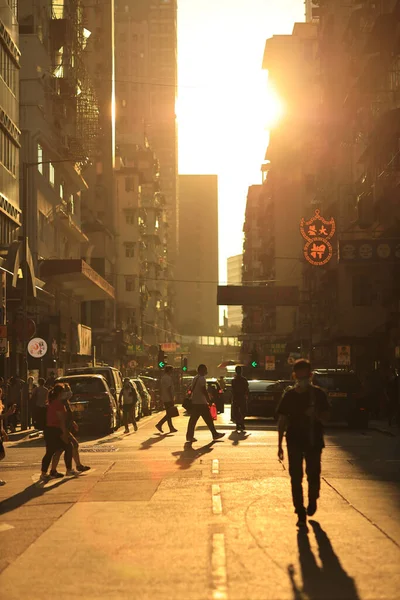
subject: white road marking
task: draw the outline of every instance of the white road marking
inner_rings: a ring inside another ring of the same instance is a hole
[[[222,513],[222,501],[220,493],[220,486],[213,483],[212,488],[212,506],[213,514],[217,515],[221,515]]]
[[[13,527],[15,526],[6,523],[2,523],[1,525],[0,523],[0,532],[10,530],[16,527]]]
[[[212,591],[212,600],[227,600],[227,571],[226,564],[225,541],[225,537],[223,533],[214,533],[212,540],[212,555],[211,559],[213,588]]]
[[[212,462],[212,474],[219,474],[219,459],[214,459]]]

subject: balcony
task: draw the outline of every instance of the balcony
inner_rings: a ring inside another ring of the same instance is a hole
[[[73,295],[78,296],[83,301],[110,300],[115,300],[115,291],[113,286],[111,285],[88,264],[83,259],[49,259],[42,262],[40,268],[40,277],[47,283],[54,284]]]

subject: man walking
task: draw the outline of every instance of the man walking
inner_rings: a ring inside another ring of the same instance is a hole
[[[246,378],[242,376],[242,367],[237,365],[235,369],[236,375],[232,382],[232,418],[236,425],[236,432],[244,432],[245,428],[244,422],[247,410],[247,404],[249,389],[248,382]]]
[[[282,444],[285,431],[286,435],[293,503],[298,517],[297,527],[307,527],[306,516],[311,516],[315,514],[320,490],[321,456],[324,447],[323,428],[323,421],[327,419],[330,407],[326,395],[323,390],[311,384],[312,371],[310,362],[304,359],[300,359],[295,362],[293,369],[293,374],[295,381],[295,387],[287,389],[284,393],[277,410],[279,439],[278,446],[278,458],[283,461],[284,454]],[[308,504],[307,511],[304,505],[302,484],[303,474],[303,460],[305,460],[308,483]]]
[[[225,434],[216,432],[213,420],[210,413],[209,404],[210,400],[207,389],[206,375],[208,371],[206,365],[200,364],[197,370],[198,374],[193,380],[191,388],[192,393],[191,398],[192,403],[191,414],[188,424],[186,436],[186,440],[190,443],[198,441],[194,437],[194,433],[197,422],[200,417],[201,416],[210,430],[214,440],[221,439]]]
[[[169,427],[170,433],[179,431],[173,427],[171,412],[172,412],[174,405],[174,388],[172,375],[173,371],[173,367],[169,365],[165,366],[163,377],[161,377],[160,385],[161,401],[163,402],[164,406],[166,412],[164,417],[156,424],[156,427],[160,433],[163,433],[162,426],[167,422]]]

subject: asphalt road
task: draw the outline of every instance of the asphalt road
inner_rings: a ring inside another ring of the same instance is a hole
[[[93,468],[76,478],[65,478],[42,487],[37,484],[43,452],[43,440],[8,443],[6,459],[0,463],[0,474],[8,483],[0,489],[0,596],[9,600],[27,598],[38,600],[59,599],[262,600],[367,600],[400,599],[400,438],[373,431],[355,432],[333,427],[328,430],[323,458],[323,479],[320,505],[307,533],[297,533],[292,505],[286,458],[281,464],[277,458],[277,434],[272,423],[251,419],[246,434],[234,434],[227,415],[219,419],[226,438],[212,445],[208,430],[201,426],[196,433],[197,441],[190,450],[184,443],[187,419],[184,415],[174,420],[179,433],[160,435],[154,428],[158,415],[141,422],[138,432],[125,435],[121,431],[107,438],[82,441],[82,460]]]

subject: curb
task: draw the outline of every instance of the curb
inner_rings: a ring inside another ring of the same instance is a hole
[[[376,426],[373,425],[369,427],[369,430],[373,430],[381,433],[385,435],[393,437],[396,437],[400,434],[388,429],[382,428],[384,427]]]
[[[31,439],[35,439],[39,437],[42,432],[40,430],[34,429],[27,429],[29,430],[24,430],[19,432],[11,433],[8,434],[8,440],[9,442],[13,442],[20,441],[26,438]]]

